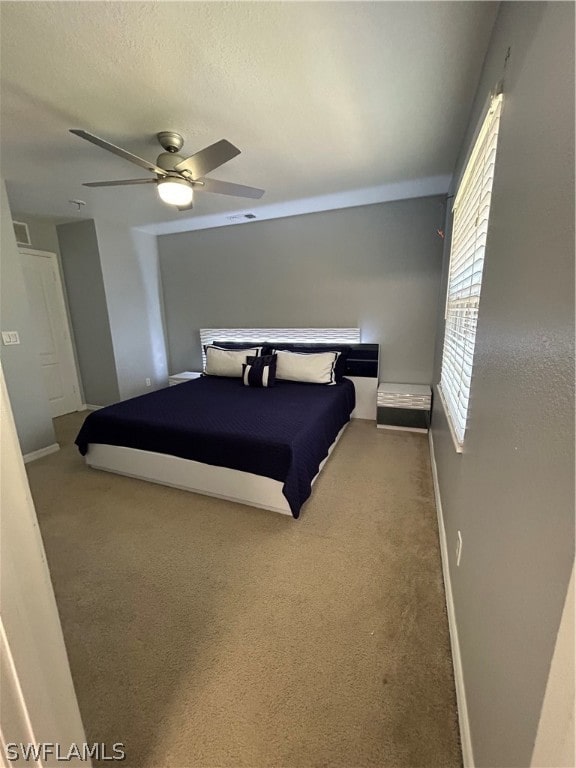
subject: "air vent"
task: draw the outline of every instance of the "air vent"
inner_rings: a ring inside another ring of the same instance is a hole
[[[19,245],[27,246],[31,246],[31,243],[28,225],[22,222],[13,221],[13,225],[17,243]]]
[[[226,217],[230,221],[239,221],[252,220],[257,218],[255,214],[251,213],[246,213],[248,214],[238,214]]]

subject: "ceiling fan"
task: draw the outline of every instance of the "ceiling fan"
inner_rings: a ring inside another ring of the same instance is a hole
[[[156,163],[152,163],[84,130],[70,128],[70,132],[139,166],[155,174],[155,178],[134,179],[83,183],[88,187],[100,187],[124,185],[156,184],[160,198],[165,202],[175,206],[180,211],[193,209],[193,193],[195,188],[208,192],[257,199],[262,197],[264,190],[217,180],[205,178],[208,173],[240,154],[240,150],[224,138],[186,158],[178,154],[184,144],[182,135],[172,131],[164,131],[157,134],[158,140],[164,150],[157,158]]]

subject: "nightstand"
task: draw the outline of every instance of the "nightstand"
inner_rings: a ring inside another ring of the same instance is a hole
[[[379,383],[377,397],[377,427],[381,428],[405,430],[423,432],[427,432],[430,425],[431,399],[431,388],[427,385],[401,384],[391,383]]]
[[[191,371],[186,371],[171,375],[168,380],[169,386],[173,386],[201,377],[201,372]]]

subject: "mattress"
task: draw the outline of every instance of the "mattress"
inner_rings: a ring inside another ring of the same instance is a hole
[[[87,455],[91,443],[112,445],[171,455],[268,477],[283,483],[283,493],[295,518],[310,495],[312,482],[337,435],[349,419],[355,404],[354,384],[346,379],[333,386],[329,386],[277,380],[273,388],[263,389],[242,386],[241,380],[216,377],[203,377],[198,379],[118,403],[91,413],[86,419],[75,441],[82,455]]]

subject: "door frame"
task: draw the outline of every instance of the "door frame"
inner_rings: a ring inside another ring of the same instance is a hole
[[[26,255],[37,256],[47,258],[53,262],[55,269],[58,300],[64,320],[67,338],[66,343],[69,349],[70,356],[72,363],[72,372],[76,411],[81,411],[83,408],[80,385],[80,379],[72,336],[68,308],[66,302],[58,255],[54,252],[30,248],[18,247],[19,254]]]
[[[78,704],[37,516],[23,461],[3,372],[0,364],[1,481],[0,488],[2,511],[0,522],[2,545],[1,571],[2,579],[2,610],[0,616],[0,681],[2,685],[3,718],[0,727],[0,766],[6,768],[24,763],[31,768],[56,768],[54,744],[60,744],[65,755],[73,743],[81,749],[86,737]],[[37,759],[8,761],[8,744],[45,745],[53,749]],[[92,761],[73,758],[65,765],[89,768]]]

